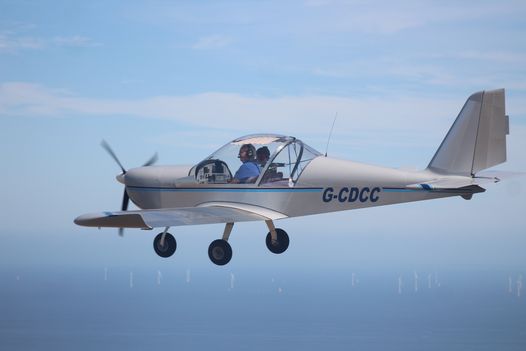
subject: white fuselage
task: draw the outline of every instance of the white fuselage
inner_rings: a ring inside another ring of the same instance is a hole
[[[130,198],[141,209],[177,208],[202,206],[211,203],[223,203],[249,205],[270,209],[290,217],[362,208],[451,196],[459,194],[437,193],[415,189],[407,189],[406,185],[431,181],[440,176],[428,170],[411,172],[319,156],[310,162],[301,174],[296,183],[292,184],[285,180],[260,185],[256,184],[199,184],[188,174],[190,166],[158,166],[137,168],[129,171],[123,180]]]

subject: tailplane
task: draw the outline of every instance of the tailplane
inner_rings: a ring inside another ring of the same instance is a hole
[[[438,173],[471,176],[482,170],[506,161],[506,136],[509,132],[509,120],[505,112],[505,94],[504,89],[478,92],[469,97],[436,153],[427,168]]]

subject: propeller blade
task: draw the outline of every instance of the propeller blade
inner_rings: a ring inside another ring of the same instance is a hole
[[[123,211],[127,211],[128,206],[129,202],[129,197],[125,189],[124,191],[122,204],[121,209]],[[123,229],[122,227],[118,229],[118,235],[122,237],[124,233],[124,227]]]
[[[127,173],[125,169],[110,146],[105,140],[102,140],[101,145],[110,155],[116,162],[120,167],[122,171],[123,174]]]
[[[149,166],[154,164],[158,159],[158,155],[156,152],[147,162],[143,164],[143,167]]]
[[[129,197],[125,188],[124,192],[122,204],[121,209],[121,211],[127,211],[129,202]]]

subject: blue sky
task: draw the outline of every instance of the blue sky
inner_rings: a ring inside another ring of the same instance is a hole
[[[0,132],[3,187],[0,238],[0,264],[15,265],[25,262],[20,249],[29,238],[36,244],[25,249],[37,260],[58,264],[69,261],[75,254],[65,249],[69,241],[83,246],[80,262],[94,264],[93,251],[107,262],[139,260],[157,265],[151,249],[152,233],[134,231],[121,240],[111,230],[99,231],[73,226],[72,219],[81,213],[118,208],[123,190],[113,177],[119,170],[99,146],[100,139],[107,138],[127,168],[140,165],[157,150],[161,164],[194,164],[229,140],[247,133],[272,132],[294,135],[323,152],[334,114],[339,113],[329,151],[332,156],[397,167],[425,167],[469,94],[483,89],[506,88],[511,133],[508,139],[508,162],[498,169],[526,171],[526,5],[520,1],[486,2],[403,1],[399,3],[354,1],[225,1],[179,2],[149,1],[33,2],[0,0]],[[523,266],[526,184],[523,178],[496,185],[470,202],[450,199],[281,221],[298,248],[284,258],[264,256],[264,227],[255,223],[236,226],[232,238],[238,237],[235,252],[237,263],[259,265],[273,258],[294,266],[313,257],[328,264],[403,262],[407,264],[489,264]],[[175,253],[183,263],[209,264],[205,249],[222,231],[221,226],[199,226],[172,231],[189,249]],[[322,232],[328,239],[323,244],[313,244]],[[130,249],[115,255],[114,246]]]

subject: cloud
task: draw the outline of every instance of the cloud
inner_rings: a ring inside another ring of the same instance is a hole
[[[522,65],[526,65],[526,54],[521,52],[497,51],[476,51],[463,51],[458,53],[457,57],[462,59],[477,60],[484,60],[502,64],[517,63]]]
[[[493,20],[498,16],[515,14],[519,11],[524,10],[524,5],[519,2],[488,3],[484,4],[478,3],[457,3],[453,5],[438,1],[402,1],[390,3],[385,3],[372,6],[367,2],[353,2],[339,1],[333,6],[326,6],[327,10],[325,14],[323,24],[329,28],[341,31],[359,31],[378,34],[389,35],[405,30],[419,28],[437,24],[450,23],[458,23],[470,21],[478,21],[489,18]],[[333,21],[327,20],[327,15],[333,15]]]
[[[43,48],[45,45],[44,41],[40,39],[27,36],[16,36],[9,32],[0,32],[0,52],[15,52],[21,50],[34,50]]]
[[[374,79],[380,79],[384,81],[391,79],[404,85],[409,84],[423,84],[438,87],[449,87],[453,88],[462,87],[475,90],[505,87],[514,90],[525,90],[526,86],[520,69],[526,64],[526,54],[519,51],[474,51],[467,51],[444,53],[406,53],[396,57],[372,57],[368,59],[355,59],[347,62],[331,63],[304,69],[309,73],[316,76],[340,79],[358,79],[370,81]]]
[[[120,99],[101,99],[80,97],[63,90],[52,89],[36,84],[19,82],[0,83],[0,116],[32,116],[53,117],[76,116],[125,116],[147,118],[171,119],[198,126],[217,125],[218,120],[230,128],[239,129],[243,121],[251,121],[256,124],[275,126],[285,128],[315,131],[321,128],[327,129],[328,120],[332,121],[335,111],[340,115],[338,124],[349,122],[353,128],[368,129],[383,128],[401,130],[411,129],[424,122],[429,125],[431,119],[447,115],[460,108],[463,99],[434,99],[393,96],[387,97],[362,97],[358,98],[331,96],[290,96],[276,97],[248,96],[232,93],[220,93],[212,92],[183,96],[158,96],[132,100]]]
[[[78,35],[66,36],[57,36],[50,38],[28,35],[22,33],[34,30],[34,26],[28,25],[25,26],[19,25],[11,29],[0,30],[0,53],[4,52],[11,53],[27,50],[40,50],[52,47],[91,47],[100,46],[101,44],[94,41],[90,38]]]
[[[76,36],[58,36],[53,38],[51,42],[56,46],[67,47],[91,47],[100,46],[101,44],[93,41],[92,39],[84,36],[74,35]]]
[[[197,42],[192,45],[192,49],[202,50],[219,49],[228,46],[233,40],[229,37],[221,35],[211,35],[204,37],[200,38]]]
[[[313,33],[349,33],[354,32],[370,34],[391,35],[409,29],[421,28],[431,25],[440,25],[470,21],[493,20],[497,18],[515,16],[525,7],[522,1],[490,2],[466,2],[422,1],[409,0],[392,2],[377,2],[338,0],[305,0],[280,2],[271,0],[263,2],[226,2],[208,4],[204,7],[200,2],[192,3],[169,2],[151,6],[146,10],[141,7],[133,12],[135,18],[149,21],[158,25],[160,21],[167,24],[181,27],[190,26],[199,26],[199,28],[218,25],[222,28],[234,26],[240,30],[239,35],[249,34],[251,38],[258,37],[262,33],[273,36],[299,35],[311,41]],[[257,33],[251,30],[258,27]]]
[[[391,95],[356,97],[325,96],[321,95],[268,97],[262,96],[249,96],[233,93],[210,92],[192,95],[172,96],[156,96],[137,99],[108,99],[81,97],[64,90],[52,89],[41,85],[21,82],[0,83],[0,118],[35,117],[59,118],[90,117],[165,119],[180,122],[190,127],[242,131],[252,130],[269,131],[295,135],[318,135],[328,133],[334,114],[338,113],[337,129],[340,131],[335,138],[345,138],[351,133],[361,144],[382,142],[378,132],[388,132],[399,139],[414,134],[419,136],[417,142],[423,142],[428,137],[443,137],[468,96],[442,97],[402,96],[393,91]],[[526,118],[526,105],[520,96],[508,97],[507,113],[512,116],[514,124]]]

